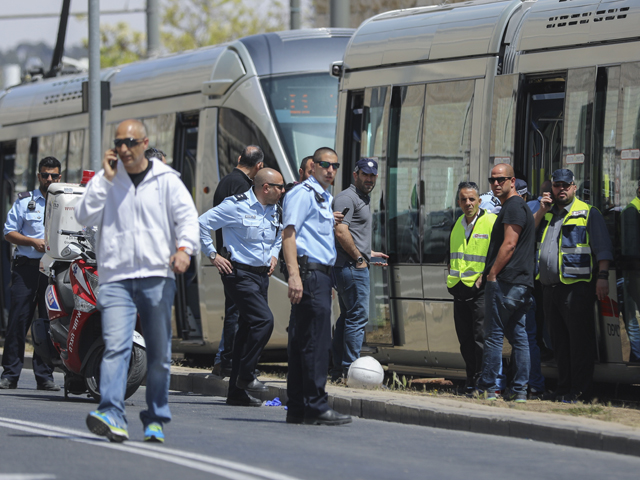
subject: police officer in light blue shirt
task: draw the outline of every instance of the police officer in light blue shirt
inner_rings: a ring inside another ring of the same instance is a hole
[[[273,328],[273,316],[268,305],[268,292],[269,277],[275,268],[281,244],[281,217],[278,202],[285,188],[282,175],[275,170],[266,168],[258,171],[254,179],[254,186],[245,193],[229,197],[199,218],[202,249],[221,273],[224,286],[231,294],[240,314],[238,328],[233,347],[232,368],[226,404],[240,406],[261,406],[261,401],[250,394],[269,390],[264,384],[255,378],[255,371],[259,358],[271,335]],[[221,228],[224,246],[228,253],[217,252],[214,246],[211,232]]]
[[[2,360],[3,372],[0,379],[0,389],[16,389],[24,361],[25,337],[30,326],[37,305],[40,318],[46,318],[45,293],[47,279],[39,270],[40,259],[45,252],[44,233],[44,214],[46,202],[45,196],[49,186],[60,181],[60,163],[55,157],[46,157],[40,161],[38,171],[39,188],[30,192],[21,193],[8,213],[4,229],[5,239],[16,246],[12,263],[11,302]],[[33,354],[33,369],[39,390],[57,391],[61,389],[53,381],[52,368],[45,364],[38,355]]]
[[[334,179],[339,165],[336,151],[324,146],[315,152],[313,158],[313,173],[309,178],[289,191],[285,197],[283,209],[283,250],[288,276],[288,295],[292,305],[289,327],[287,397],[288,395],[286,423],[337,425],[351,422],[351,417],[337,413],[329,407],[325,390],[329,361],[329,352],[331,345],[331,269],[336,259],[335,237],[333,229],[334,221],[341,221],[343,217],[340,212],[332,213],[332,197],[328,190]]]

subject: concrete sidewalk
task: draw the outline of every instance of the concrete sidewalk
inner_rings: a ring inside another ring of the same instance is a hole
[[[568,446],[631,455],[640,456],[640,429],[625,426],[621,424],[583,418],[577,418],[561,415],[502,408],[444,398],[421,395],[402,394],[383,390],[361,390],[328,385],[329,403],[332,408],[341,413],[368,419],[503,436],[532,440]],[[172,367],[170,388],[175,391],[196,393],[204,395],[226,397],[228,381],[204,371],[182,367]],[[278,396],[284,405],[286,401],[286,381],[261,378],[269,386],[269,392],[260,396],[261,400],[271,400]],[[32,368],[31,355],[25,354],[25,368]],[[286,416],[283,410],[283,423]]]

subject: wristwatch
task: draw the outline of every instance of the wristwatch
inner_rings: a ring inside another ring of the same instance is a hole
[[[214,261],[217,255],[217,252],[212,252],[209,256],[210,260],[213,261]]]
[[[191,248],[183,246],[178,248],[178,251],[184,251],[188,256],[192,256],[193,252]]]
[[[360,265],[364,263],[365,261],[364,257],[363,256],[359,256],[356,261],[357,265]]]

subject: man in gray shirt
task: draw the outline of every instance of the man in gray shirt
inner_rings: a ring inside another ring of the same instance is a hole
[[[344,213],[344,220],[335,227],[337,258],[334,268],[341,314],[336,323],[332,345],[333,367],[331,374],[332,381],[338,381],[345,377],[352,362],[359,358],[369,314],[370,282],[368,269],[371,257],[388,258],[385,254],[371,251],[371,228],[370,193],[375,186],[377,178],[377,161],[369,158],[361,158],[357,163],[353,174],[354,184],[337,195],[334,200],[333,211]]]
[[[543,287],[543,303],[545,318],[549,325],[558,371],[557,390],[542,398],[573,403],[579,399],[588,401],[591,392],[596,350],[596,336],[594,312],[594,301],[606,298],[609,291],[609,262],[613,260],[613,249],[603,217],[599,211],[576,197],[576,187],[573,172],[567,169],[559,169],[552,173],[552,194],[546,191],[543,195],[540,208],[533,218],[541,229],[541,241],[538,253],[539,279]]]

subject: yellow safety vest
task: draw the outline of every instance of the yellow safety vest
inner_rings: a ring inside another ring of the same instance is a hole
[[[489,247],[491,232],[498,216],[481,209],[479,214],[468,242],[467,242],[462,224],[463,216],[458,219],[452,231],[450,239],[450,269],[447,281],[447,287],[451,288],[461,281],[466,286],[471,288],[485,269],[486,258]]]
[[[569,212],[565,215],[558,240],[559,244],[559,276],[562,283],[570,284],[582,281],[591,281],[593,268],[592,255],[587,227],[591,206],[576,198],[573,203]],[[541,241],[543,245],[551,221],[553,217],[553,213],[549,212],[544,217],[546,224]],[[540,247],[537,254],[537,261],[539,264]],[[536,279],[540,278],[539,269]]]
[[[635,207],[638,211],[640,214],[640,198],[636,197],[630,202],[630,203],[628,207],[627,208],[631,206]]]

